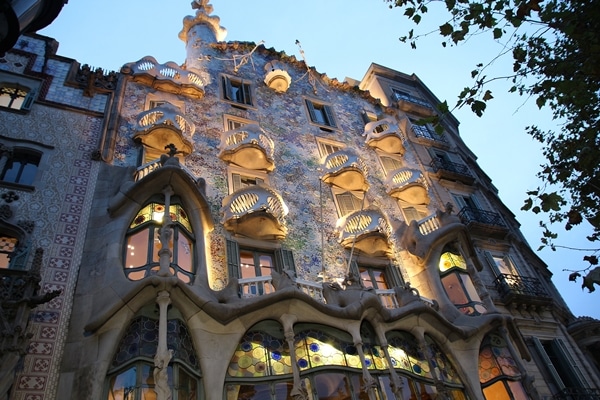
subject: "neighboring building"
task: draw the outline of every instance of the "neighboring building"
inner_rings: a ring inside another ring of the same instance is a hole
[[[297,59],[253,43],[224,42],[225,32],[206,0],[194,3],[195,16],[186,17],[180,37],[186,44],[187,58],[182,66],[148,57],[126,64],[119,73],[104,73],[55,54],[57,45],[51,38],[25,35],[0,61],[0,241],[1,295],[0,400],[87,399],[91,400],[190,399],[600,399],[600,320],[574,317],[550,280],[551,273],[526,243],[513,216],[458,134],[458,122],[451,116],[445,117],[441,136],[418,120],[434,114],[437,99],[415,75],[407,75],[373,63],[361,81],[330,79]]]
[[[0,55],[4,55],[4,53],[15,45],[18,38],[21,34],[28,32],[34,32],[47,26],[57,17],[64,5],[69,0],[0,0]]]

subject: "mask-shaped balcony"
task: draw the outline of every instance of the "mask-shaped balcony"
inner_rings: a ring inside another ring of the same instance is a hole
[[[137,125],[134,139],[139,140],[146,146],[164,152],[166,145],[173,144],[185,157],[193,152],[193,135],[195,131],[195,125],[184,116],[180,109],[168,103],[165,103],[157,107],[139,114],[137,118]]]
[[[226,131],[222,132],[220,145],[221,151],[219,156],[223,161],[237,165],[246,169],[272,171],[275,167],[273,158],[274,146],[273,142],[257,124],[249,124],[234,130]]]
[[[405,150],[404,143],[404,137],[397,123],[392,118],[387,118],[382,120],[369,122],[365,126],[363,136],[366,136],[365,143],[371,147],[393,154],[404,154]]]
[[[499,213],[483,210],[474,207],[464,206],[457,215],[465,226],[466,225],[471,233],[498,239],[503,239],[509,231],[508,227]]]
[[[391,196],[411,204],[429,204],[430,200],[428,194],[427,184],[420,171],[406,168],[402,168],[390,172],[386,180],[387,192]]]
[[[338,223],[340,230],[340,243],[346,248],[351,249],[352,247],[368,255],[375,256],[386,256],[390,255],[392,251],[390,238],[391,232],[391,228],[387,219],[379,209],[373,208],[366,209],[352,213],[341,219]]]
[[[159,64],[153,57],[147,56],[136,62],[125,64],[121,70],[122,73],[131,75],[133,80],[165,92],[184,95],[194,98],[202,98],[204,95],[204,81],[199,75],[187,70],[183,69],[174,62],[168,62],[164,64]]]
[[[363,162],[353,151],[346,149],[342,149],[326,157],[324,161],[324,173],[321,178],[323,182],[350,191],[366,191],[369,186],[366,180],[366,167]]]
[[[272,189],[263,185],[251,185],[243,188],[226,197],[223,201],[221,210],[224,215],[221,222],[229,232],[260,240],[274,240],[283,239],[287,233],[287,229],[284,218],[287,214],[288,210],[280,195]]]

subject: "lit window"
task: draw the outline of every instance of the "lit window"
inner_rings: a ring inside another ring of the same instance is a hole
[[[449,246],[445,246],[439,261],[439,268],[442,284],[450,301],[463,313],[467,315],[480,315],[486,312],[486,308],[484,307],[467,270],[467,266],[464,258],[458,251],[453,249]]]
[[[359,266],[358,268],[360,275],[361,280],[363,284],[366,288],[372,288],[382,290],[389,289],[388,279],[383,268],[379,268],[367,266]]]
[[[34,181],[38,168],[41,157],[41,154],[35,151],[27,150],[15,150],[10,158],[7,160],[1,175],[0,176],[1,181],[30,186]]]
[[[112,362],[108,377],[107,400],[139,400],[156,398],[154,378],[154,357],[157,350],[158,332],[158,321],[149,317],[141,316],[133,319],[120,342]],[[168,381],[172,391],[173,400],[199,400],[201,396],[200,376],[197,374],[200,368],[188,329],[180,319],[169,319],[167,325],[167,341],[169,345],[169,349],[173,350],[173,358],[167,367]]]
[[[232,102],[245,105],[252,106],[251,85],[247,82],[241,80],[224,76],[222,78],[223,98]]]
[[[506,254],[498,254],[485,251],[484,253],[486,258],[494,273],[497,276],[504,274],[509,275],[520,275],[517,269],[515,264],[510,256]]]
[[[330,127],[336,127],[336,125],[332,110],[330,106],[325,104],[314,102],[310,100],[306,100],[306,104],[311,121],[316,124],[325,126]]]
[[[526,393],[520,382],[521,374],[517,367],[517,363],[511,353],[505,340],[499,334],[488,334],[482,343],[479,354],[479,377],[485,399],[529,399]]]
[[[126,237],[125,272],[128,278],[132,280],[139,280],[155,274],[159,271],[159,257],[158,253],[161,248],[159,231],[162,225],[165,209],[164,205],[157,203],[150,203],[138,212],[130,226]],[[169,247],[172,253],[170,268],[171,272],[184,282],[191,283],[194,275],[194,260],[193,253],[194,241],[190,222],[186,212],[180,205],[170,205],[170,215],[173,222],[173,233],[170,240]]]
[[[0,82],[0,107],[16,110],[25,110],[30,109],[33,99],[30,89],[17,83]]]
[[[11,257],[16,248],[18,243],[18,239],[13,237],[2,235],[0,238],[0,268],[8,268],[10,264]]]

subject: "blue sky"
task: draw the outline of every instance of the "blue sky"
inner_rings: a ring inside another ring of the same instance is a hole
[[[299,40],[308,62],[320,72],[342,80],[346,77],[361,79],[372,61],[406,73],[415,73],[440,99],[454,105],[457,94],[470,83],[470,72],[477,63],[490,61],[501,50],[501,46],[486,38],[476,38],[464,46],[443,48],[437,35],[430,35],[420,42],[416,51],[397,39],[413,27],[398,9],[391,10],[383,0],[307,0],[299,2],[275,2],[271,0],[213,0],[214,14],[221,18],[221,24],[228,30],[227,41],[264,42],[265,46],[301,57],[295,41]],[[189,0],[148,0],[106,1],[70,0],[54,23],[39,33],[56,38],[60,43],[59,54],[105,70],[119,70],[123,64],[151,55],[161,63],[172,61],[181,64],[185,59],[185,45],[178,37],[183,17],[193,14]],[[460,129],[462,138],[478,157],[478,161],[498,189],[501,199],[515,214],[530,245],[535,249],[539,246],[540,229],[537,216],[520,211],[527,190],[534,189],[539,184],[535,174],[543,161],[539,145],[524,133],[526,125],[536,124],[543,128],[557,128],[547,111],[539,111],[533,101],[506,93],[508,83],[498,82],[491,86],[494,98],[483,117],[479,118],[466,109],[453,112],[461,123]],[[577,283],[568,282],[568,273],[562,269],[579,269],[585,267],[582,258],[586,253],[558,249],[555,253],[547,249],[538,253],[554,273],[554,281],[576,316],[588,315],[600,319],[600,309],[594,303],[600,292],[588,294],[580,289],[581,280]],[[571,247],[591,247],[584,238],[585,228],[561,234],[559,243]],[[512,70],[512,62],[508,59],[495,61],[488,72],[489,76],[504,75]],[[418,29],[421,33],[431,31],[442,22],[431,23],[426,19]]]

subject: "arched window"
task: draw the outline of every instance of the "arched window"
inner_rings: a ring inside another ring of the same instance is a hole
[[[399,331],[392,331],[387,334],[389,347],[388,348],[393,365],[403,381],[403,398],[410,399],[431,399],[436,398],[438,390],[435,385],[432,370],[435,370],[437,378],[442,382],[448,395],[453,399],[466,399],[462,382],[451,362],[432,339],[426,335],[426,349],[421,349],[416,339],[410,333]],[[387,381],[384,388],[386,392],[392,393]]]
[[[41,153],[37,151],[29,149],[15,149],[6,162],[3,169],[0,174],[0,181],[30,186],[32,185],[36,176],[41,157]]]
[[[108,376],[107,400],[138,400],[155,399],[153,370],[154,366],[153,359],[156,353],[158,344],[158,320],[145,315],[140,315],[133,319],[121,340],[111,364]],[[167,368],[169,385],[172,389],[172,400],[199,400],[201,396],[199,366],[188,329],[178,315],[177,310],[171,310],[167,326],[167,338],[168,348],[173,351],[173,356]]]
[[[126,236],[125,260],[125,275],[132,280],[139,280],[157,273],[159,269],[159,257],[158,253],[161,248],[159,236],[159,230],[162,226],[165,209],[163,204],[152,202],[141,209],[131,223]],[[192,283],[194,275],[194,238],[189,217],[180,204],[172,204],[169,211],[173,225],[173,233],[170,240],[169,247],[173,254],[170,265],[171,273],[186,283]]]
[[[487,311],[478,294],[467,270],[467,265],[464,258],[458,250],[449,245],[446,245],[439,260],[439,270],[442,284],[450,301],[457,307],[460,312],[467,315],[479,315],[483,314]]]
[[[480,348],[479,359],[479,376],[485,398],[490,400],[505,399],[525,400],[529,398],[520,382],[521,374],[505,340],[499,334],[493,333],[486,336]]]

